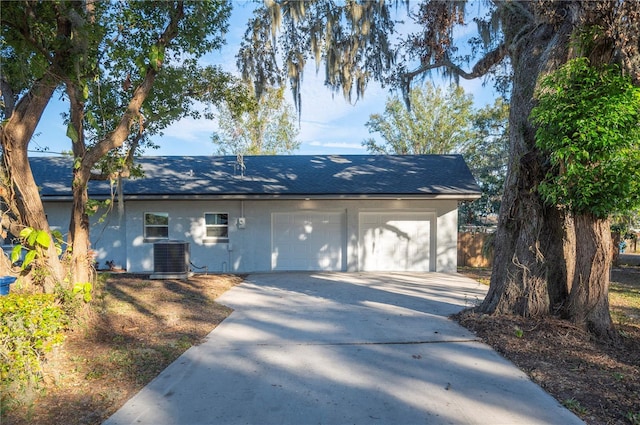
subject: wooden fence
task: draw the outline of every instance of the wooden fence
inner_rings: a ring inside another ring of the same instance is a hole
[[[494,236],[494,233],[471,232],[460,232],[458,235],[458,266],[465,267],[477,267],[484,268],[492,266],[493,254],[492,240]],[[636,240],[627,240],[627,247],[625,251],[626,254],[636,254],[640,253],[640,243]],[[614,252],[613,257],[614,265],[617,261],[619,235],[616,239],[616,234],[612,234]]]
[[[493,251],[491,244],[494,235],[489,233],[480,233],[462,232],[458,234],[458,266],[465,267],[491,267],[493,258]]]

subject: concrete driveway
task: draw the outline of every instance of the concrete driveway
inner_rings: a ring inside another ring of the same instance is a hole
[[[394,273],[275,273],[252,275],[242,284],[225,293],[218,301],[236,310],[200,344],[187,351],[104,423],[108,425],[127,424],[438,424],[575,424],[582,422],[489,347],[479,342],[473,334],[450,320],[446,316],[481,301],[487,288],[459,275]]]

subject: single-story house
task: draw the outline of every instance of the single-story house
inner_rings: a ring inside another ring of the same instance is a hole
[[[184,268],[197,272],[250,272],[312,270],[337,271],[418,271],[455,272],[457,260],[457,209],[459,201],[478,199],[480,190],[462,157],[458,155],[387,156],[383,155],[302,155],[298,156],[183,156],[143,157],[138,160],[145,177],[122,180],[120,191],[108,181],[91,181],[89,188],[89,197],[98,200],[113,199],[113,209],[106,215],[100,212],[92,216],[91,240],[100,268],[107,263],[135,273],[173,274],[185,272]],[[67,233],[70,216],[72,159],[61,157],[33,157],[30,161],[51,226]]]

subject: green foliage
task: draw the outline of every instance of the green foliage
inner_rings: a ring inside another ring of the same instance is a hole
[[[10,258],[12,263],[16,263],[21,257],[23,250],[27,250],[21,265],[21,269],[24,270],[30,267],[34,261],[45,256],[46,250],[50,247],[52,240],[48,232],[43,230],[39,230],[29,227],[22,229],[19,236],[23,243],[16,244],[12,250]],[[63,242],[62,234],[56,230],[51,233],[54,239],[57,254],[60,255],[62,250],[61,245]]]
[[[234,113],[233,104],[227,102],[225,106],[221,108],[218,118],[218,124],[220,131],[213,136],[213,141],[218,147],[218,154],[269,155],[290,154],[300,147],[300,142],[296,140],[298,133],[293,107],[286,102],[284,95],[284,87],[266,89],[260,98],[255,100],[254,107],[241,113]]]
[[[634,412],[630,411],[625,415],[625,419],[627,419],[631,425],[640,425],[640,412]]]
[[[462,151],[471,138],[472,128],[472,96],[465,94],[461,87],[452,85],[445,90],[427,83],[424,88],[414,88],[410,93],[411,109],[407,108],[403,100],[396,96],[389,98],[386,103],[384,114],[372,114],[366,125],[370,133],[380,133],[384,143],[379,143],[374,139],[365,140],[363,144],[369,152],[376,153],[405,155],[410,154],[448,154]]]
[[[637,237],[636,233],[631,230],[640,228],[640,209],[619,214],[614,214],[610,217],[611,223],[611,231],[620,235],[624,239],[630,239],[635,240]]]
[[[56,89],[63,93],[71,107],[63,119],[73,148],[74,166],[73,187],[79,189],[73,193],[84,212],[97,210],[95,204],[83,205],[89,178],[115,179],[138,174],[132,161],[147,147],[156,147],[149,139],[180,118],[205,116],[212,105],[224,99],[240,100],[233,106],[243,105],[243,93],[234,89],[239,81],[231,75],[213,66],[203,67],[199,59],[223,45],[232,3],[218,0],[187,0],[176,2],[167,1],[157,2],[132,1],[112,2],[13,2],[3,6],[0,52],[3,59],[10,58],[2,67],[3,97],[16,102],[0,102],[0,111],[6,118],[14,107],[7,103],[18,104],[28,96],[44,99],[39,91]],[[55,273],[60,281],[63,277],[56,256],[45,257],[43,246],[24,244],[28,250],[23,266],[45,273]],[[29,109],[13,116],[13,123],[23,119],[28,123],[36,123],[41,114],[35,110],[41,103],[24,101]],[[79,240],[91,240],[77,235],[89,230],[75,225],[70,230],[69,241],[75,244],[72,256],[81,255],[89,247],[77,246]],[[20,132],[25,136],[16,141],[26,150],[30,134]],[[17,197],[23,189],[35,192],[35,186],[18,187]],[[73,274],[73,278],[84,282],[92,278]],[[45,220],[44,211],[36,211],[40,221]],[[93,172],[97,168],[104,172],[100,175]],[[19,223],[28,226],[37,221]],[[12,161],[7,167],[16,167]]]
[[[63,340],[63,332],[67,323],[67,317],[61,307],[57,305],[54,296],[49,294],[26,295],[13,293],[0,298],[0,392],[2,396],[2,403],[4,407],[11,396],[17,398],[26,391],[37,388],[41,375],[41,358],[44,353],[51,350],[53,346]]]
[[[30,266],[36,258],[43,256],[45,250],[49,248],[51,241],[49,235],[46,231],[33,229],[33,228],[29,227],[22,229],[19,235],[23,242],[15,246],[12,251],[11,258],[12,264],[19,260],[23,249],[28,250],[21,265],[22,270],[24,270]]]
[[[95,62],[91,68],[92,75],[87,75],[85,87],[90,95],[85,105],[84,135],[89,149],[106,140],[121,121],[127,105],[150,69],[156,72],[153,87],[131,123],[130,132],[122,144],[106,152],[94,166],[102,172],[103,178],[113,178],[121,172],[124,177],[141,175],[141,170],[132,162],[147,149],[159,148],[151,139],[177,120],[189,116],[195,119],[211,116],[213,107],[224,101],[232,102],[237,110],[246,108],[246,94],[240,89],[238,79],[216,66],[202,66],[199,58],[223,45],[232,3],[207,0],[203,1],[186,1],[182,6],[173,2],[123,2],[118,4],[106,3],[104,18],[95,24],[104,30],[103,43],[95,48]],[[185,16],[178,22],[177,36],[169,40],[162,35],[170,19],[182,7]],[[166,46],[157,40],[166,40]],[[95,209],[93,204],[88,210]]]
[[[71,291],[73,295],[81,294],[83,299],[85,303],[89,303],[92,299],[92,292],[93,286],[89,281],[84,283],[76,283]]]
[[[533,122],[539,126],[536,135],[536,143],[543,154],[549,156],[550,168],[538,189],[545,201],[581,214],[588,213],[603,219],[612,213],[630,211],[640,206],[640,92],[640,88],[634,87],[629,78],[622,75],[617,66],[593,67],[586,58],[577,58],[541,80],[537,96],[539,103],[533,110],[531,116]]]
[[[487,105],[473,114],[473,130],[470,139],[463,152],[464,157],[482,191],[481,199],[471,202],[463,202],[460,206],[460,224],[487,225],[487,216],[498,215],[502,197],[509,153],[509,133],[508,122],[510,105],[501,98],[497,98],[493,105]]]
[[[92,216],[96,214],[100,208],[109,208],[112,203],[111,199],[107,199],[101,201],[93,199],[88,199],[85,208],[85,212],[88,216]],[[99,222],[104,221],[104,217],[100,217]]]
[[[59,43],[61,37],[57,37],[56,19],[57,7],[53,2],[43,2],[32,4],[25,2],[2,2],[2,24],[0,28],[0,58],[2,58],[2,78],[11,88],[14,95],[19,95],[23,93],[37,80],[41,78],[46,74],[48,66],[48,59],[43,52],[32,48],[30,40],[40,40],[47,48]],[[7,106],[4,102],[0,102],[0,119],[5,120],[12,111],[5,110]]]
[[[514,329],[514,333],[517,338],[523,338],[524,334],[524,331],[520,328],[516,326]]]
[[[49,248],[51,240],[47,232],[41,230],[37,230],[32,228],[24,228],[20,233],[20,237],[24,239],[31,246],[37,247],[41,247],[45,249]]]
[[[579,401],[572,397],[570,398],[565,400],[562,404],[567,408],[577,414],[584,415],[585,415],[589,412],[587,410],[584,406],[583,407]]]

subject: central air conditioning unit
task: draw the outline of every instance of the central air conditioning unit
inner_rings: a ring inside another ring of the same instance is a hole
[[[185,279],[189,277],[190,273],[190,248],[188,242],[180,241],[165,241],[154,243],[153,247],[154,265],[154,272],[149,279]]]

